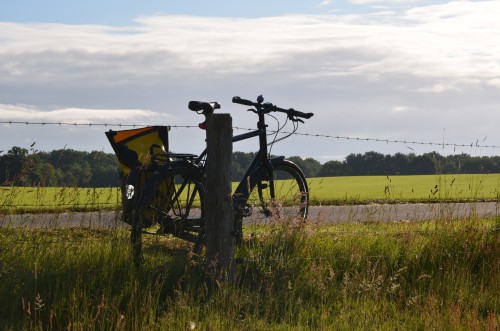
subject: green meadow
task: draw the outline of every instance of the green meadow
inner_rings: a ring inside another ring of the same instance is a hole
[[[134,265],[130,244],[130,232],[123,227],[97,228],[24,228],[0,227],[0,297],[5,304],[0,307],[0,330],[56,330],[60,329],[107,330],[388,330],[498,330],[500,306],[500,287],[498,281],[500,270],[500,217],[480,218],[472,215],[462,219],[453,219],[444,214],[437,219],[418,222],[385,222],[322,224],[320,220],[299,225],[290,220],[281,220],[270,226],[248,226],[244,231],[247,235],[234,252],[235,269],[233,279],[213,279],[203,255],[196,256],[187,242],[170,237],[145,235],[143,243],[144,262],[139,268]],[[349,204],[379,202],[389,203],[425,201],[430,202],[499,200],[500,174],[486,175],[397,176],[310,178],[311,204]],[[119,208],[121,195],[118,188],[42,188],[0,187],[0,213]]]
[[[214,281],[208,273],[203,258],[194,256],[184,241],[154,236],[146,239],[144,251],[145,261],[141,268],[134,268],[128,234],[124,229],[52,229],[0,228],[0,295],[3,303],[0,312],[0,329],[7,330],[323,330],[498,330],[500,303],[498,276],[500,272],[500,219],[448,219],[411,223],[385,223],[295,226],[284,222],[262,232],[268,233],[247,238],[235,251],[236,268],[233,280]]]
[[[425,175],[403,176],[364,176],[342,177],[312,178],[308,179],[311,200],[312,204],[322,204],[326,205],[377,202],[393,203],[422,202],[454,202],[488,200],[498,200],[500,196],[500,174],[465,175]]]
[[[427,175],[405,176],[369,176],[308,178],[311,205],[331,205],[379,203],[439,202],[461,202],[487,200],[498,200],[500,196],[500,174],[485,174],[481,175]],[[98,210],[120,208],[121,196],[119,188],[29,187],[0,187],[0,212],[7,213]],[[234,189],[238,183],[233,183]]]
[[[119,188],[90,188],[68,187],[41,187],[0,187],[0,213],[49,212],[74,211],[83,211],[106,210],[119,208],[121,204],[121,194]]]

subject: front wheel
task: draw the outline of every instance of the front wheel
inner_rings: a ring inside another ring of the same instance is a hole
[[[251,212],[249,218],[245,223],[263,224],[275,221],[292,221],[301,223],[305,221],[308,213],[309,197],[309,193],[307,183],[304,175],[298,166],[292,162],[287,160],[283,160],[273,165],[272,171],[267,171],[262,174],[257,181],[249,196],[248,203]]]
[[[198,168],[183,165],[178,167],[170,167],[162,169],[150,178],[143,189],[133,220],[131,235],[131,239],[134,257],[136,264],[142,262],[146,249],[143,234],[170,235],[186,240],[193,243],[195,253],[200,250],[204,242],[205,223],[203,212],[203,198],[204,194],[203,177]]]

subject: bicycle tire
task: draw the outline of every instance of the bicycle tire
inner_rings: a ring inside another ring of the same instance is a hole
[[[309,204],[309,192],[306,179],[300,168],[292,162],[287,160],[283,160],[273,165],[272,171],[267,171],[261,174],[249,196],[247,203],[251,209],[251,219],[250,223],[260,224],[264,224],[276,221],[297,221],[301,223],[305,222],[307,216]]]
[[[166,166],[155,172],[142,189],[134,215],[131,233],[131,241],[135,265],[139,265],[144,261],[143,238],[143,233],[165,235],[169,234],[182,239],[194,243],[193,252],[199,253],[204,243],[205,224],[203,208],[204,187],[202,174],[198,167],[184,163],[171,166]]]

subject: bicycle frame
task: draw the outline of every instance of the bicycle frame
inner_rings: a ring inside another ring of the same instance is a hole
[[[269,158],[267,148],[268,144],[265,117],[263,113],[258,113],[257,129],[250,132],[238,135],[232,137],[232,143],[256,137],[259,137],[259,149],[246,171],[233,194],[233,199],[235,214],[235,220],[241,220],[247,213],[246,208],[246,204],[250,194],[256,185],[259,178],[266,173],[272,173],[273,164],[283,160],[285,156],[273,158]],[[207,149],[205,149],[195,161],[198,165],[202,165],[204,159],[207,154]],[[270,192],[271,196],[274,196],[274,183],[271,175],[270,180]]]
[[[126,195],[124,210],[132,209],[126,213],[132,227],[131,238],[135,252],[140,254],[142,249],[141,238],[142,229],[147,228],[155,222],[161,226],[156,233],[169,234],[194,242],[198,248],[203,244],[205,228],[203,210],[199,214],[191,215],[190,210],[197,195],[203,203],[203,184],[205,173],[205,160],[208,152],[206,147],[199,156],[194,154],[162,153],[155,154],[152,147],[150,153],[152,162],[144,168],[139,164],[131,169],[131,175],[148,173],[152,176],[144,183],[137,182],[140,176],[129,176],[133,183],[126,186],[127,190],[137,185],[140,190],[137,194]],[[299,196],[300,200],[297,204],[299,216],[305,218],[307,214],[307,184],[301,169],[291,162],[284,161],[284,156],[271,158],[268,151],[267,128],[264,115],[274,112],[286,113],[288,120],[304,123],[300,118],[310,118],[314,113],[303,113],[295,110],[278,108],[270,103],[263,103],[263,98],[259,96],[256,103],[237,97],[233,97],[233,102],[253,107],[252,111],[258,115],[257,129],[246,133],[233,136],[231,142],[237,142],[255,137],[259,137],[259,149],[232,195],[234,214],[234,225],[232,233],[238,240],[242,240],[242,228],[243,218],[252,215],[252,207],[256,206],[265,217],[273,216],[275,198],[282,198],[283,186],[274,187],[281,182],[281,176],[275,176],[275,172],[285,172],[294,177],[295,189],[284,188],[286,195],[290,191],[293,196]],[[188,108],[206,117],[221,106],[217,103],[210,103],[195,101],[190,101]],[[170,190],[162,191],[172,183],[181,185],[177,188],[172,184],[174,194],[170,194]],[[155,214],[147,216],[145,212],[152,209]],[[189,191],[186,196],[182,194],[187,186]],[[187,198],[186,203],[180,200]],[[158,199],[162,201],[155,205]]]

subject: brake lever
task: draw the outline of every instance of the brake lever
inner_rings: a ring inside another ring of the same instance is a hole
[[[256,113],[257,114],[258,114],[257,110],[256,110],[252,108],[246,110],[249,111]]]
[[[304,121],[300,119],[293,116],[294,115],[289,115],[288,117],[291,121],[296,122],[306,123]]]

